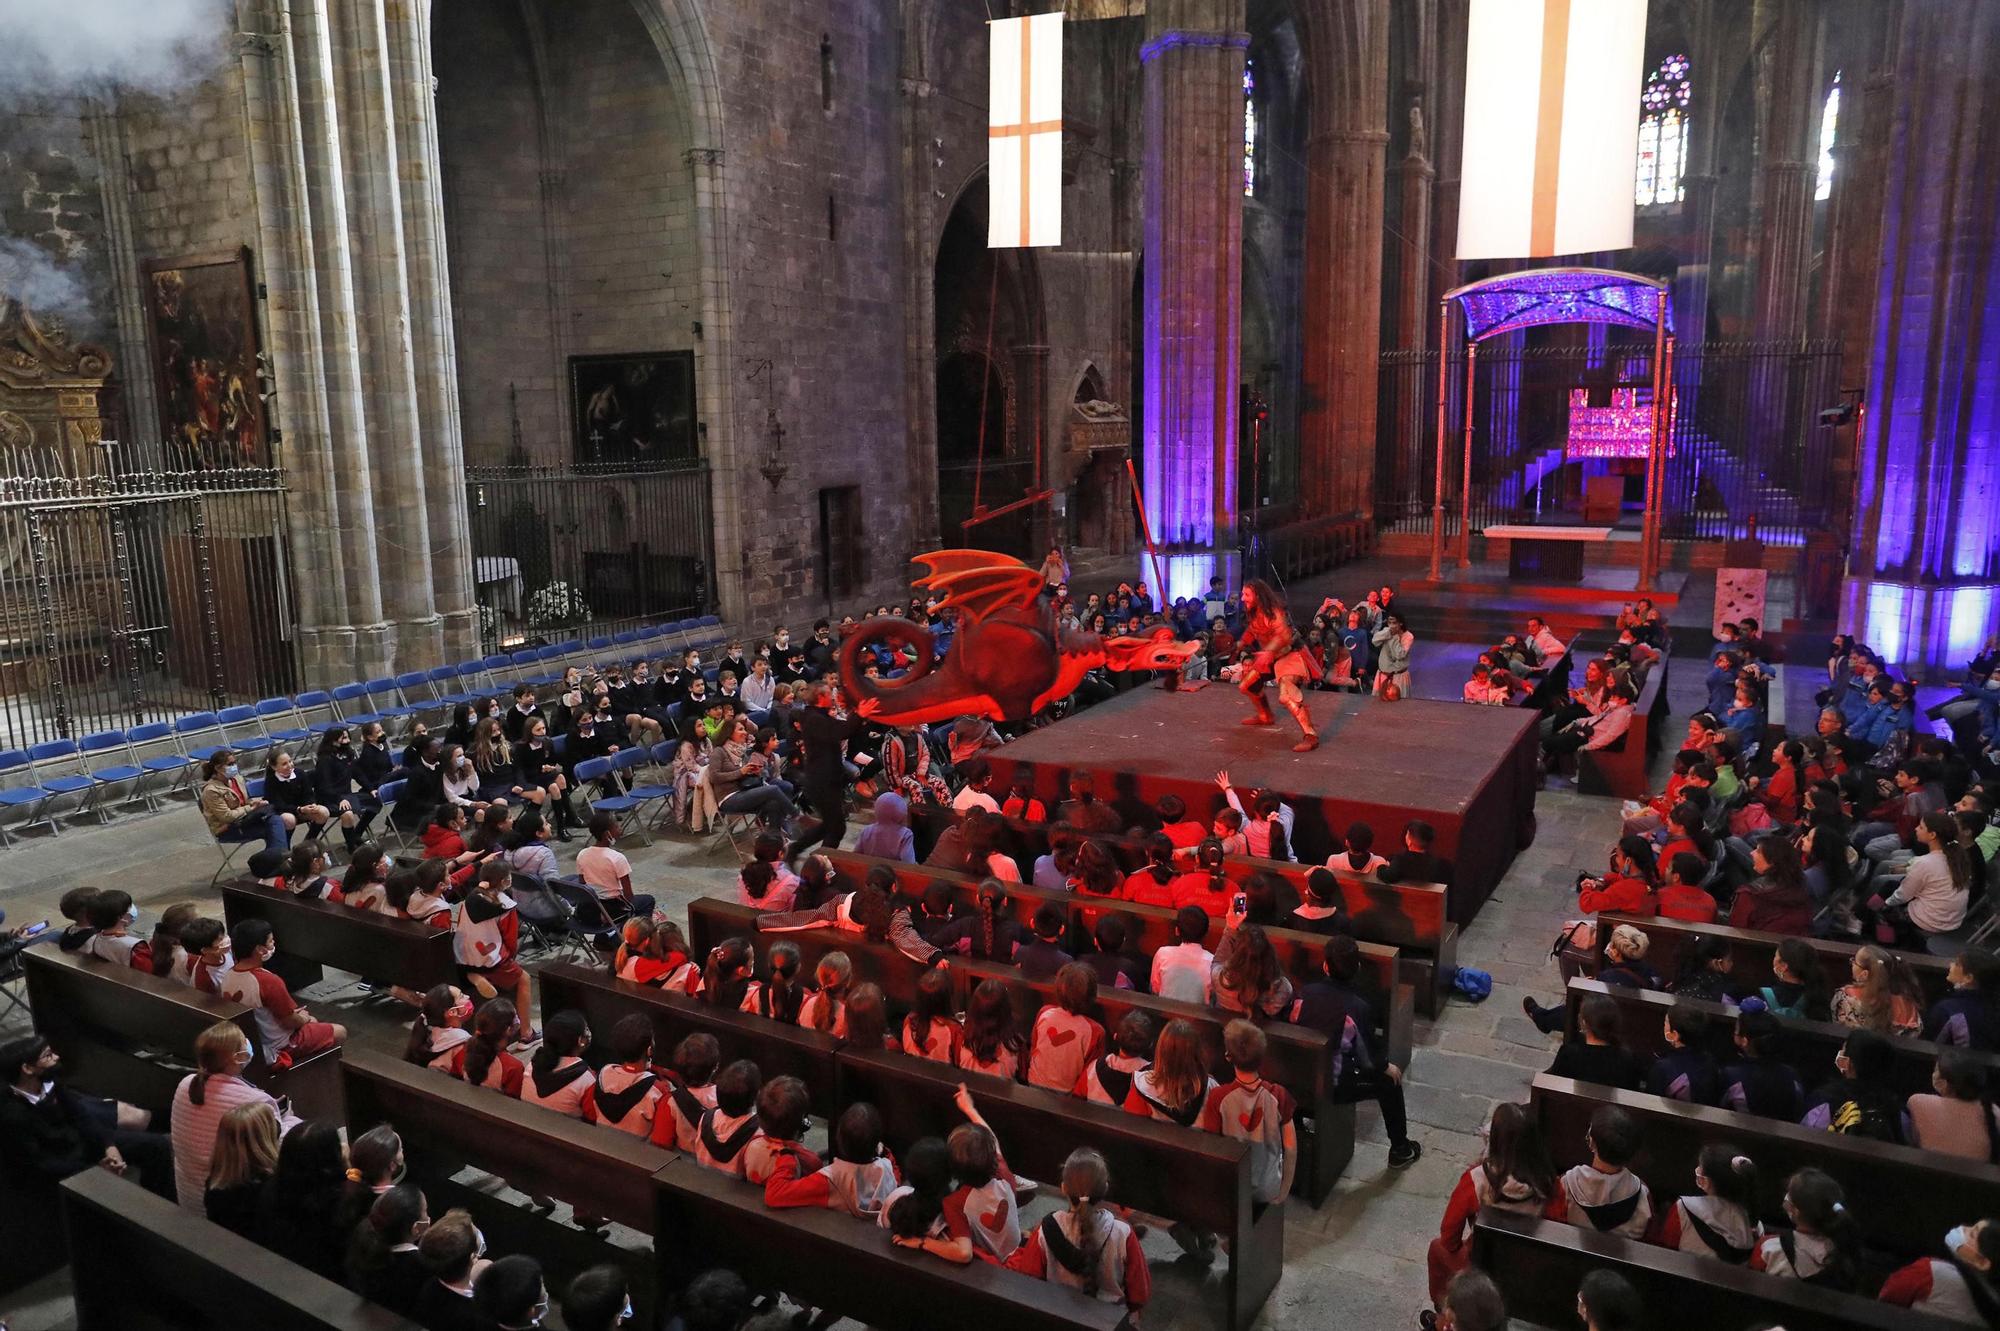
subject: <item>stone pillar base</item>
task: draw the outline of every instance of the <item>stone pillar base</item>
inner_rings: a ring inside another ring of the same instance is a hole
[[[1880,653],[1889,664],[1905,670],[1958,671],[2000,627],[2000,583],[1966,583],[1904,582],[1850,577],[1843,582],[1841,624]]]

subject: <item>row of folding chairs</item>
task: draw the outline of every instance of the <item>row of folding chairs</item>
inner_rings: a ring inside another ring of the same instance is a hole
[[[308,744],[332,728],[378,721],[402,731],[418,720],[441,723],[456,705],[507,695],[518,681],[543,691],[558,683],[570,666],[629,664],[664,652],[706,648],[725,641],[718,618],[710,615],[585,640],[581,639],[414,672],[279,697],[71,739],[45,741],[25,749],[0,751],[0,846],[11,844],[22,831],[43,825],[58,834],[65,819],[91,817],[106,823],[116,811],[133,808],[158,809],[168,797],[193,789],[200,765],[224,746],[252,758],[276,745]]]

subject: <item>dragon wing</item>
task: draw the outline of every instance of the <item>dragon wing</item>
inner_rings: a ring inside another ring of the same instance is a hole
[[[943,607],[955,608],[972,621],[982,620],[1006,607],[1033,608],[1044,584],[1040,572],[1007,555],[988,551],[959,549],[933,552],[914,557],[913,562],[924,564],[931,572],[913,583],[916,587],[944,593]]]

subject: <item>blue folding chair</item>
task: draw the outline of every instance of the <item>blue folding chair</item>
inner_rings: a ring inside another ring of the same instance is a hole
[[[306,725],[297,705],[291,699],[282,696],[263,699],[252,705],[265,735],[275,744],[298,744],[310,741],[314,735]]]
[[[259,715],[254,705],[239,705],[221,709],[217,715],[225,743],[231,748],[245,754],[259,753],[272,747],[274,740],[264,732]]]
[[[81,759],[94,786],[83,811],[96,815],[102,823],[111,821],[108,810],[136,801],[144,771],[131,761],[131,753],[126,732],[113,730],[86,735],[77,743]],[[104,766],[91,766],[96,762],[104,762]]]
[[[162,795],[171,793],[185,778],[189,764],[188,756],[179,750],[173,724],[168,722],[152,722],[133,727],[126,732],[129,750],[142,775],[134,794],[151,808],[158,809]]]
[[[592,758],[578,763],[574,770],[578,788],[584,797],[587,813],[604,812],[611,813],[632,824],[633,830],[650,844],[651,838],[643,826],[642,815],[645,802],[629,794],[593,796],[590,789],[591,784],[608,776],[618,765],[617,759],[622,755]],[[633,750],[640,753],[643,761],[643,750]]]
[[[336,687],[331,693],[336,718],[335,725],[351,728],[379,719],[369,708],[369,686],[365,683],[355,682]],[[361,705],[358,709],[349,707],[358,700]]]
[[[391,809],[401,797],[407,785],[407,781],[399,779],[382,783],[376,789],[375,794],[381,805],[381,809],[373,825],[380,830],[379,835],[394,839],[399,850],[409,849],[409,839],[402,829],[396,825],[390,816]]]
[[[210,888],[215,885],[240,852],[253,843],[249,841],[225,841],[217,839],[214,844],[222,853],[222,859],[211,879]],[[254,801],[263,797],[264,783],[263,778],[251,778],[244,782],[244,790],[247,800]]]
[[[49,793],[50,798],[41,807],[40,817],[49,821],[53,830],[61,818],[81,812],[95,784],[84,772],[78,746],[74,740],[60,739],[31,745],[28,751],[34,783]]]
[[[190,747],[185,748],[186,756],[194,763],[202,762],[227,745],[218,716],[211,712],[202,712],[183,717],[174,723],[175,736]],[[201,742],[208,736],[213,736],[213,743]]]
[[[33,764],[26,750],[0,751],[0,844],[11,844],[14,833],[43,820],[43,811],[53,794],[33,781]],[[51,833],[59,833],[59,828],[51,821]]]

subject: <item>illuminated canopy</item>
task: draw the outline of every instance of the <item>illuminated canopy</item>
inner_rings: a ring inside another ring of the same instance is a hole
[[[1653,331],[1663,313],[1668,334],[1674,331],[1668,285],[1664,281],[1604,269],[1565,267],[1507,273],[1456,288],[1443,298],[1458,303],[1465,317],[1467,340],[1477,342],[1502,333],[1559,323],[1599,323]]]

